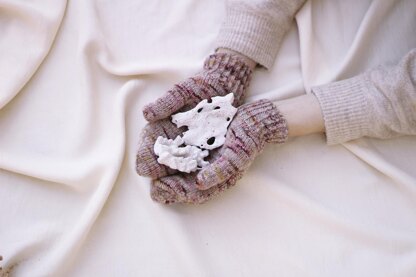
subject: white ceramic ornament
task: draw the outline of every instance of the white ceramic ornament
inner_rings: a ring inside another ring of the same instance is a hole
[[[172,116],[172,122],[177,125],[177,127],[187,126],[188,130],[183,133],[183,138],[186,145],[193,145],[205,149],[211,150],[224,144],[227,131],[227,128],[237,111],[237,108],[233,107],[234,95],[231,93],[224,96],[217,96],[210,99],[201,101],[196,107],[186,112],[178,113]]]
[[[159,156],[157,160],[158,163],[166,165],[173,169],[188,173],[195,171],[200,168],[201,168],[209,163],[203,159],[208,156],[209,152],[206,150],[202,150],[197,147],[189,145],[183,147],[179,147],[184,143],[183,137],[177,136],[174,140],[165,138],[159,135],[154,145],[154,150],[155,154]]]

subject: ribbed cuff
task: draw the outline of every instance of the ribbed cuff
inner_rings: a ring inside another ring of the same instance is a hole
[[[250,58],[258,63],[268,69],[272,67],[280,45],[280,42],[286,30],[285,30],[270,16],[264,15],[260,15],[248,9],[241,8],[230,6],[227,10],[227,14],[226,19],[221,28],[215,45],[217,48],[227,48],[238,52]]]
[[[249,66],[239,55],[227,53],[216,53],[211,55],[205,60],[204,69],[207,74],[206,75],[205,81],[213,87],[217,87],[218,91],[222,90],[216,86],[220,86],[227,94],[231,92],[234,94],[234,105],[240,105],[243,101],[245,92],[250,84],[252,72],[251,68]]]
[[[241,107],[244,111],[240,114],[242,114],[242,118],[245,123],[249,129],[257,130],[256,132],[260,133],[264,138],[266,142],[271,143],[283,143],[287,140],[288,136],[288,130],[287,123],[285,119],[278,109],[272,102],[268,100],[263,99],[252,103],[247,104]]]
[[[205,60],[204,65],[204,70],[211,71],[218,71],[225,74],[230,75],[234,75],[235,78],[240,80],[243,79],[247,79],[252,73],[252,71],[247,63],[241,58],[238,55],[226,53],[216,53],[211,55]]]
[[[332,145],[348,141],[362,137],[368,134],[369,127],[369,118],[370,108],[366,96],[368,92],[365,77],[362,75],[353,78],[333,83],[312,88],[312,92],[317,98],[320,104],[324,120],[327,140],[327,144]]]

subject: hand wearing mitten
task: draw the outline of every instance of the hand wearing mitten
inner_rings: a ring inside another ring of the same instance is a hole
[[[246,61],[241,55],[229,53],[220,53],[218,52],[208,57],[205,61],[203,69],[200,73],[182,82],[177,84],[170,90],[154,102],[145,106],[143,110],[144,117],[150,122],[154,122],[158,120],[166,118],[184,108],[192,108],[202,100],[217,96],[223,96],[233,92],[235,98],[234,105],[241,105],[246,90],[250,81],[252,70]]]
[[[226,94],[233,92],[235,97],[235,104],[239,104],[243,99],[245,91],[249,84],[252,71],[250,66],[245,58],[240,55],[232,53],[217,53],[208,57],[205,62],[203,71],[195,76],[175,86],[163,96],[153,103],[149,104],[144,108],[143,113],[146,119],[152,123],[146,125],[141,135],[139,148],[136,160],[136,170],[139,175],[153,178],[157,178],[178,172],[156,162],[158,157],[154,154],[153,147],[158,136],[162,136],[170,139],[174,139],[184,131],[184,129],[178,129],[170,120],[169,116],[174,113],[185,107],[191,108],[203,99]]]
[[[154,145],[158,137],[161,136],[170,139],[175,139],[177,136],[182,134],[185,128],[177,128],[176,125],[171,122],[170,119],[164,119],[152,123],[148,123],[143,130],[140,137],[139,142],[139,148],[136,157],[136,170],[139,175],[153,178],[154,179],[162,177],[168,175],[176,173],[178,171],[168,167],[157,162],[157,157],[154,152]]]
[[[196,180],[197,173],[186,174],[178,172],[177,174],[160,178],[152,182],[151,191],[151,198],[155,201],[164,204],[182,203],[195,204],[201,204],[207,201],[229,188],[235,185],[237,181],[242,176],[236,175],[223,183],[212,187],[206,190],[199,190],[196,186]]]
[[[246,104],[240,107],[227,132],[227,136],[224,144],[219,151],[218,157],[207,166],[202,169],[197,176],[197,188],[204,190],[233,178],[239,174],[244,173],[254,160],[257,155],[261,153],[266,143],[284,143],[288,136],[288,129],[285,119],[273,103],[267,100],[260,100],[253,103]]]
[[[157,201],[163,203],[185,202],[186,203],[202,203],[210,199],[224,190],[236,184],[253,161],[257,155],[261,153],[266,143],[284,143],[288,135],[288,129],[285,119],[273,103],[267,100],[260,100],[239,107],[237,112],[228,129],[224,145],[217,151],[211,159],[210,164],[202,169],[199,173],[189,174],[185,174],[181,173],[161,178],[153,181],[152,188],[152,198]]]

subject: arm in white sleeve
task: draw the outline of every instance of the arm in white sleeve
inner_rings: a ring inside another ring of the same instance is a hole
[[[312,88],[313,93],[319,101],[323,116],[328,144],[340,143],[366,136],[384,139],[402,135],[416,135],[416,48],[410,51],[396,66],[381,66],[350,79]]]
[[[295,15],[306,0],[228,0],[225,20],[222,25],[220,31],[216,44],[217,48],[227,48],[238,52],[253,60],[266,68],[270,68],[273,64],[281,43],[284,36],[290,28]]]

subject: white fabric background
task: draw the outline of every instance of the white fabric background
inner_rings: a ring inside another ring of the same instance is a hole
[[[363,139],[343,145],[327,147],[323,136],[317,135],[294,139],[282,146],[269,145],[236,187],[202,206],[177,205],[165,206],[152,202],[149,196],[149,180],[136,175],[134,165],[138,135],[145,122],[141,114],[143,105],[161,95],[175,83],[195,73],[212,49],[225,9],[223,1],[153,1],[131,0],[116,1],[0,0],[0,249],[2,273],[12,276],[372,276],[416,276],[416,139],[407,137],[386,141]],[[249,94],[249,101],[266,97],[275,100],[309,92],[311,86],[353,76],[380,63],[396,62],[416,44],[416,1],[337,1],[308,1],[299,13],[292,29],[285,39],[274,68],[269,72],[257,70]]]

